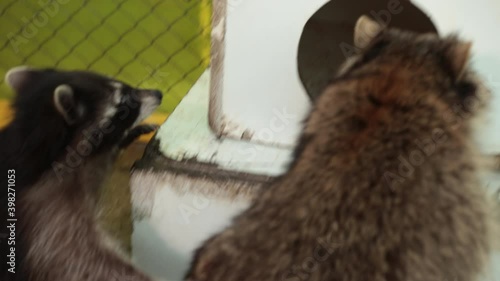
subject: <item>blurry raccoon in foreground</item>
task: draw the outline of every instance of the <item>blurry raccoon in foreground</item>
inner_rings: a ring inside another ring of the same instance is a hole
[[[17,92],[14,104],[15,114],[13,120],[0,134],[0,167],[4,178],[12,176],[12,189],[6,190],[7,182],[2,186],[2,202],[15,198],[15,205],[6,213],[7,207],[2,207],[2,224],[14,217],[17,221],[8,222],[10,231],[16,231],[16,238],[7,244],[2,240],[2,251],[1,280],[36,281],[111,281],[115,280],[146,281],[152,280],[139,271],[121,255],[98,225],[96,216],[98,211],[97,197],[105,177],[109,175],[119,150],[127,146],[140,135],[153,131],[155,126],[138,124],[160,104],[163,95],[158,91],[135,89],[119,81],[89,72],[76,71],[38,70],[23,68],[14,68],[6,75],[6,82]],[[8,254],[8,262],[3,261]]]
[[[287,173],[265,189],[249,209],[236,218],[231,226],[207,241],[198,251],[186,279],[191,281],[244,280],[375,281],[477,281],[489,259],[493,237],[492,203],[480,184],[478,154],[471,137],[470,120],[485,104],[482,86],[468,66],[471,44],[453,36],[441,38],[433,34],[419,34],[383,27],[366,17],[360,17],[355,28],[355,45],[362,50],[359,55],[349,59],[316,102],[305,124],[294,161]]]

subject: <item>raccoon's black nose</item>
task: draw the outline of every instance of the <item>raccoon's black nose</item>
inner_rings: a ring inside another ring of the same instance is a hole
[[[152,90],[152,95],[159,99],[161,101],[163,96],[162,92],[158,90]]]

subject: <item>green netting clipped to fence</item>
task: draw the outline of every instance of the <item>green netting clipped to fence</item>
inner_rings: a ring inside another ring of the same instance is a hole
[[[0,98],[10,98],[11,92],[4,83],[3,78],[7,70],[17,65],[28,65],[38,67],[53,67],[63,69],[85,69],[95,71],[121,79],[134,86],[159,88],[165,92],[165,99],[160,111],[170,113],[209,64],[210,28],[211,0],[37,0],[1,0],[0,5],[0,35],[5,39],[0,42]]]

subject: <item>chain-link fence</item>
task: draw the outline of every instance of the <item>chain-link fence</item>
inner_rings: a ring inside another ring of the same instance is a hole
[[[209,64],[211,0],[1,0],[0,5],[0,35],[5,39],[0,41],[0,98],[10,97],[11,92],[6,86],[3,77],[9,68],[20,65],[28,65],[38,67],[53,67],[63,69],[87,69],[115,77],[135,86],[160,88],[166,94],[161,110],[166,113],[171,112]]]

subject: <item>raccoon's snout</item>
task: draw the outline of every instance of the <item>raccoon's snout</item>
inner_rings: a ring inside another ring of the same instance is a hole
[[[151,92],[153,93],[150,93],[154,96],[161,102],[163,95],[161,91],[157,90],[152,90]]]
[[[156,98],[161,101],[163,95],[161,91],[156,89],[139,89],[138,92],[138,96],[141,98],[145,98],[151,96]]]
[[[140,90],[138,94],[141,106],[140,105],[140,110],[139,115],[136,121],[136,124],[140,122],[153,113],[153,112],[161,103],[163,95],[161,91],[157,90]]]
[[[139,93],[139,97],[142,102],[155,102],[155,100],[159,104],[161,103],[163,95],[161,91],[159,90],[151,90],[147,89],[149,90],[140,90]]]
[[[144,103],[145,102],[156,102],[159,104],[161,103],[163,95],[161,91],[157,90],[140,90],[139,92],[139,96],[140,100]]]

